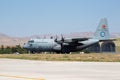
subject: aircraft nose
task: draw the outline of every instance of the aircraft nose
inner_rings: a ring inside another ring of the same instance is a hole
[[[25,43],[23,46],[24,49],[27,49],[28,47],[27,43],[26,45]]]

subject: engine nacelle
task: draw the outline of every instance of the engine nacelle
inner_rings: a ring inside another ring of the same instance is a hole
[[[53,47],[53,50],[57,51],[61,51],[61,45],[56,45],[58,46]]]

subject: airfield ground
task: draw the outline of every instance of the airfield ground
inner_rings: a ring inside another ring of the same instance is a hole
[[[0,58],[5,58],[20,59],[35,60],[51,61],[77,61],[92,62],[90,61],[95,62],[120,62],[120,54],[118,53],[97,53],[83,54],[79,54],[81,53],[77,54],[73,53],[75,54],[52,54],[46,53],[48,54],[0,54]]]
[[[85,54],[81,53],[63,54],[55,54],[45,53],[43,54],[0,54],[0,80],[120,80],[120,59],[120,53],[93,53]]]
[[[8,59],[0,58],[0,80],[120,80],[120,63],[118,62],[78,62],[58,61],[42,61],[28,60],[12,59]]]

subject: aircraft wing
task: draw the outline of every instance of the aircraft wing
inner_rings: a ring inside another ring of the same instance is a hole
[[[65,42],[66,43],[69,45],[74,46],[79,46],[84,44],[80,42],[85,41],[89,39],[90,38],[72,38],[70,39],[66,39]]]
[[[118,39],[107,39],[103,40],[99,40],[100,42],[105,41],[116,41]]]
[[[72,40],[73,42],[78,41],[85,41],[89,39],[90,38],[72,38]]]
[[[56,41],[59,43],[64,43],[62,44],[67,45],[74,46],[82,45],[84,44],[80,42],[85,41],[91,38],[66,38],[62,41],[60,40]]]

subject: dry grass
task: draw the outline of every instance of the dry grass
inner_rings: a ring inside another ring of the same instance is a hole
[[[0,58],[7,58],[22,59],[34,60],[38,60],[53,61],[87,61],[102,62],[120,62],[120,54],[110,53],[93,53],[89,54],[2,54],[1,53]]]

